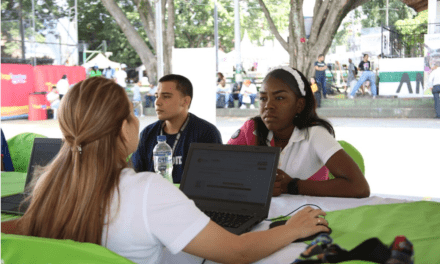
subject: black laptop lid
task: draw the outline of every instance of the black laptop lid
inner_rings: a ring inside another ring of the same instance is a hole
[[[26,186],[31,182],[34,170],[36,166],[45,166],[49,164],[54,158],[58,153],[61,148],[62,144],[62,140],[59,138],[35,138],[34,140],[33,147],[28,168],[26,182]]]
[[[187,158],[180,188],[190,199],[226,200],[225,201],[256,204],[264,205],[270,203],[270,201],[279,158],[280,148],[260,146],[243,146],[212,144],[198,143],[192,143]]]

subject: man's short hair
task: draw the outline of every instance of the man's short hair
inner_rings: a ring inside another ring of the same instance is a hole
[[[184,97],[186,96],[190,96],[192,102],[193,94],[193,87],[189,79],[181,75],[171,74],[167,75],[166,75],[161,78],[160,77],[159,83],[165,82],[169,82],[170,81],[175,83],[176,85],[176,89],[181,92]]]
[[[320,54],[319,53],[318,58],[323,57],[324,57],[324,54]]]

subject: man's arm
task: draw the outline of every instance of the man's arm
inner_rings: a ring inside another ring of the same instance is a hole
[[[146,152],[148,151],[148,147],[147,142],[148,138],[148,134],[145,130],[143,131],[142,131],[137,150],[133,153],[131,159],[133,164],[133,168],[134,168],[136,172],[148,171],[148,169],[147,165],[148,161],[146,160],[148,156]]]
[[[223,144],[221,134],[220,132],[215,125],[209,123],[206,125],[202,127],[205,127],[205,131],[204,131],[200,134],[201,136],[202,137],[198,139],[197,142],[202,143],[214,143]]]

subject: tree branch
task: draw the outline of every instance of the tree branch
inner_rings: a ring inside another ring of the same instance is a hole
[[[309,39],[310,42],[314,43],[317,41],[319,33],[321,32],[321,27],[324,16],[325,13],[328,8],[330,1],[328,1],[316,0],[315,4],[314,13],[314,18],[312,22],[312,28],[311,33]],[[319,1],[320,3],[318,7],[316,6]],[[314,19],[317,18],[319,19]]]
[[[138,9],[139,15],[144,29],[146,33],[150,43],[155,51],[156,48],[155,24],[155,22],[150,18],[154,14],[150,4],[147,0],[135,0],[135,3]]]
[[[262,8],[263,11],[268,22],[270,29],[272,33],[280,43],[283,48],[287,51],[289,52],[289,49],[288,44],[281,36],[276,28],[276,27],[265,4],[264,4],[263,0],[258,0],[259,3]]]
[[[119,6],[115,2],[114,0],[101,0],[104,6],[107,10],[113,17],[127,38],[127,39],[131,45],[139,55],[141,60],[147,69],[151,74],[155,73],[152,65],[156,64],[155,63],[156,59],[152,52],[149,48],[146,43],[139,34],[127,18]]]

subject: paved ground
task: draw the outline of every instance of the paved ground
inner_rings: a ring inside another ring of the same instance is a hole
[[[366,170],[365,174],[368,181],[373,195],[392,197],[410,196],[419,199],[423,198],[440,201],[440,166],[439,157],[440,143],[439,139],[440,131],[440,120],[432,119],[372,119],[350,118],[329,118],[336,131],[336,139],[344,140],[352,144],[363,154]],[[61,132],[57,122],[53,120],[38,121],[18,120],[1,121],[1,126],[7,139],[23,132],[33,132],[45,135],[49,137],[61,137]],[[248,118],[217,117],[217,126],[221,133],[225,144],[230,137]],[[147,116],[140,119],[141,129],[152,122],[157,121],[155,117]]]

